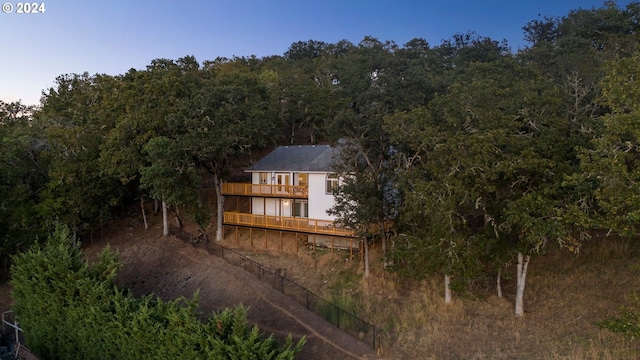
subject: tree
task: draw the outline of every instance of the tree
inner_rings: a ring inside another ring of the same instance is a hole
[[[144,147],[143,152],[147,157],[148,166],[144,166],[140,170],[141,174],[140,185],[143,189],[149,190],[151,198],[163,201],[163,219],[164,235],[167,236],[169,232],[167,217],[167,204],[176,209],[183,206],[198,207],[197,192],[200,185],[200,178],[198,170],[189,153],[182,148],[176,141],[166,137],[159,136],[151,139]]]
[[[392,110],[391,104],[385,100],[385,93],[388,89],[385,80],[385,75],[389,70],[391,51],[397,47],[391,42],[383,43],[373,37],[365,37],[357,49],[353,49],[344,57],[340,69],[339,86],[340,96],[345,98],[350,105],[338,113],[330,123],[330,132],[339,149],[339,156],[334,166],[343,180],[336,193],[336,204],[329,212],[336,216],[336,221],[349,229],[353,229],[364,242],[365,260],[365,276],[369,276],[369,255],[368,240],[381,240],[383,252],[386,256],[387,239],[389,235],[388,226],[397,212],[398,200],[392,189],[394,180],[392,161],[392,150],[388,135],[382,127],[383,117]]]
[[[204,168],[213,178],[217,201],[217,228],[216,241],[222,240],[222,225],[224,209],[224,198],[222,194],[222,183],[229,175],[231,166],[241,155],[249,154],[252,149],[263,147],[275,139],[277,124],[274,108],[270,107],[267,89],[257,73],[252,72],[244,59],[236,59],[232,61],[222,60],[218,62],[204,64],[202,86],[192,99],[184,116],[175,118],[175,123],[180,129],[176,141],[188,153],[198,166]]]
[[[516,255],[521,259],[521,298],[529,255],[537,253],[549,240],[561,237],[565,230],[558,222],[557,209],[561,204],[558,190],[567,170],[560,153],[548,145],[560,140],[553,127],[559,109],[554,88],[532,69],[521,65],[509,57],[489,63],[475,62],[459,70],[455,82],[426,108],[419,108],[405,114],[397,114],[386,119],[386,126],[403,158],[398,172],[402,175],[404,199],[399,220],[401,235],[394,260],[396,270],[415,276],[422,276],[421,271],[439,271],[452,276],[452,280],[466,282],[482,276],[484,262],[488,260],[500,267]],[[418,264],[426,261],[428,256],[435,259],[440,268],[428,267]],[[550,172],[551,167],[559,173]]]
[[[143,71],[131,70],[118,79],[120,86],[115,94],[117,106],[112,112],[116,118],[115,127],[108,133],[100,155],[100,168],[103,174],[118,180],[130,198],[140,196],[143,214],[145,193],[140,189],[140,169],[147,165],[143,149],[150,140],[158,136],[174,136],[178,131],[170,121],[181,116],[180,112],[187,108],[187,104],[197,89],[199,65],[194,57],[187,56],[176,60],[156,59]]]
[[[0,100],[0,257],[2,261],[2,278],[9,275],[10,256],[28,247],[36,236],[42,235],[46,228],[45,224],[38,215],[38,204],[40,200],[40,196],[48,180],[48,164],[43,157],[43,153],[46,149],[46,144],[39,134],[32,126],[31,109],[18,102],[12,103],[5,103]]]
[[[61,76],[56,79],[56,88],[51,88],[43,97],[41,109],[35,114],[34,127],[43,133],[46,146],[45,156],[50,163],[48,176],[49,180],[43,192],[39,210],[43,217],[49,221],[59,220],[70,226],[74,233],[88,234],[94,227],[105,225],[110,217],[110,206],[117,204],[120,196],[118,183],[112,179],[101,174],[98,161],[101,145],[115,121],[110,115],[108,105],[114,84],[112,78],[100,75],[90,76],[86,73]]]
[[[604,128],[601,136],[594,140],[595,146],[593,150],[584,149],[582,159],[583,180],[596,183],[594,215],[599,216],[597,223],[601,227],[610,229],[623,236],[634,236],[639,233],[638,222],[640,211],[640,194],[635,184],[640,178],[639,165],[640,127],[636,124],[640,113],[638,83],[640,54],[632,57],[611,62],[606,67],[607,73],[602,82],[604,103],[612,110],[611,114],[602,117]]]
[[[336,222],[345,228],[354,230],[357,237],[363,240],[365,265],[365,277],[369,277],[369,240],[380,239],[383,243],[383,250],[386,244],[390,224],[397,214],[399,203],[399,195],[394,187],[394,179],[390,174],[393,167],[390,161],[390,156],[373,158],[371,154],[375,151],[371,149],[364,150],[362,144],[343,139],[336,146],[340,157],[333,163],[334,170],[341,180],[339,186],[334,190],[335,204],[328,212],[336,217]],[[384,146],[380,151],[389,151]]]

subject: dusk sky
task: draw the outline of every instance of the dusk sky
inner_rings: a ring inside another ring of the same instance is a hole
[[[522,28],[528,21],[548,16],[564,16],[572,9],[601,7],[603,0],[436,0],[411,1],[343,0],[310,1],[300,0],[212,0],[208,1],[134,0],[69,1],[53,0],[43,1],[45,12],[41,14],[16,14],[19,2],[2,0],[4,4],[12,4],[10,13],[0,13],[0,33],[3,41],[0,56],[0,100],[7,102],[21,99],[24,104],[38,104],[42,91],[54,85],[55,78],[61,74],[90,72],[113,75],[122,74],[131,68],[143,69],[155,58],[175,59],[193,54],[200,62],[218,57],[282,55],[292,43],[311,39],[331,43],[346,39],[357,45],[367,34],[382,41],[393,40],[400,46],[414,38],[425,38],[433,47],[457,33],[472,31],[495,40],[506,39],[513,51],[525,46]],[[619,0],[618,6],[625,7],[631,0]]]

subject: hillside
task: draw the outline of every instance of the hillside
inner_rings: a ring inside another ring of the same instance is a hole
[[[532,260],[525,297],[525,317],[517,321],[513,316],[513,299],[515,292],[512,280],[505,279],[505,299],[498,299],[491,288],[478,287],[479,299],[456,299],[450,307],[443,304],[440,278],[418,283],[398,280],[393,275],[381,273],[379,263],[374,262],[372,279],[362,280],[360,261],[347,262],[345,253],[302,248],[297,255],[285,247],[285,252],[250,248],[247,234],[241,234],[239,244],[247,255],[258,262],[280,269],[290,278],[327,298],[350,298],[358,307],[360,315],[381,328],[381,358],[398,359],[630,359],[640,357],[640,343],[597,327],[596,323],[615,314],[619,305],[627,303],[626,297],[640,287],[639,248],[631,242],[608,238],[594,239],[576,255],[554,249]],[[281,339],[290,332],[297,337],[305,335],[310,339],[300,359],[376,358],[368,346],[343,333],[251,276],[198,248],[194,248],[173,238],[162,238],[156,217],[151,229],[145,231],[136,217],[117,221],[92,243],[85,243],[85,253],[91,257],[107,244],[119,251],[124,266],[119,277],[120,284],[131,288],[138,296],[153,292],[166,299],[187,296],[200,289],[202,311],[207,312],[242,303],[251,306],[250,321]],[[0,287],[0,304],[5,310],[9,303],[9,286]],[[235,238],[229,234],[222,244],[232,247],[236,246]]]
[[[208,254],[204,249],[192,247],[171,236],[164,239],[160,226],[161,216],[151,216],[152,227],[145,231],[138,219],[129,218],[116,221],[111,228],[105,230],[104,236],[84,246],[85,255],[92,259],[107,245],[118,251],[120,259],[124,265],[118,274],[117,283],[132,290],[135,297],[153,293],[166,300],[172,300],[181,296],[190,297],[199,290],[200,308],[203,314],[242,304],[249,307],[248,319],[251,324],[257,324],[265,335],[273,333],[282,344],[290,332],[296,341],[303,336],[307,337],[307,342],[299,358],[328,359],[365,359],[375,357],[371,345],[357,340],[310,312],[293,300],[283,295],[244,271],[229,265],[225,260]]]
[[[639,252],[634,243],[607,238],[593,240],[577,254],[552,249],[532,261],[525,296],[525,317],[517,321],[513,315],[514,284],[512,278],[504,280],[504,300],[493,295],[494,288],[478,286],[475,299],[457,297],[449,307],[443,304],[440,278],[418,283],[398,280],[395,276],[381,272],[379,262],[374,262],[372,279],[363,280],[360,261],[348,262],[346,253],[302,248],[296,256],[292,248],[285,247],[285,251],[264,250],[262,246],[250,247],[247,234],[241,232],[239,242],[229,232],[222,245],[233,247],[241,246],[242,251],[256,261],[281,270],[290,278],[327,298],[356,306],[358,314],[381,327],[381,353],[383,358],[450,359],[626,359],[640,357],[640,344],[609,331],[599,329],[596,323],[615,314],[618,306],[625,303],[627,295],[640,287],[640,267],[636,266]],[[265,331],[281,336],[289,332],[297,336],[306,335],[310,340],[300,358],[368,358],[374,355],[366,345],[341,332],[290,300],[241,270],[232,268],[222,260],[208,254],[201,248],[193,248],[173,238],[162,238],[158,227],[145,231],[137,219],[128,219],[118,223],[92,244],[86,244],[87,254],[96,254],[106,243],[118,250],[125,265],[120,276],[121,285],[131,287],[137,295],[153,292],[167,299],[189,295],[200,288],[201,306],[205,312],[240,303],[251,306],[250,321],[255,322]],[[160,224],[156,217],[154,227]]]

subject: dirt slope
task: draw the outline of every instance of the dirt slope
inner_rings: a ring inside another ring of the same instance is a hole
[[[158,226],[145,231],[140,225],[129,220],[130,224],[122,223],[115,225],[124,227],[125,231],[112,232],[106,231],[100,239],[85,245],[85,254],[90,258],[94,258],[108,243],[111,248],[118,251],[120,260],[124,265],[117,278],[118,285],[133,289],[135,296],[154,293],[166,300],[176,299],[181,296],[190,297],[196,290],[200,291],[200,304],[203,314],[240,304],[250,306],[248,317],[250,322],[258,325],[264,332],[273,333],[282,343],[289,332],[297,339],[306,336],[308,341],[298,359],[371,359],[376,357],[370,345],[359,341],[304,308],[293,300],[283,295],[244,271],[231,266],[222,259],[210,255],[204,250],[194,248],[173,237],[164,238]]]

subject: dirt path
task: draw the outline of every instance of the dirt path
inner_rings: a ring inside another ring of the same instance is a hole
[[[84,251],[91,259],[107,244],[119,252],[119,256],[124,265],[117,278],[118,285],[130,288],[136,296],[154,293],[166,300],[172,300],[182,296],[190,298],[195,291],[199,290],[201,311],[205,314],[241,304],[249,307],[248,318],[250,323],[258,325],[264,333],[272,333],[282,343],[289,332],[297,340],[303,336],[307,336],[307,342],[298,359],[371,359],[376,358],[371,346],[354,338],[303,307],[292,299],[278,292],[252,275],[230,265],[224,260],[211,255],[201,249],[194,248],[173,237],[163,238],[158,227],[146,231],[139,226],[130,226],[127,231],[104,235],[102,239],[86,246]]]

